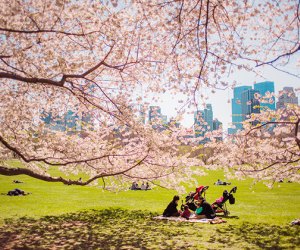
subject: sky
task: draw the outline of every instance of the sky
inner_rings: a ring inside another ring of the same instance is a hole
[[[298,90],[296,93],[299,100],[300,92],[300,79],[294,76],[279,71],[269,66],[265,66],[260,69],[264,77],[258,76],[252,73],[246,72],[242,72],[231,75],[229,81],[232,82],[236,81],[238,86],[251,86],[255,83],[266,81],[274,81],[275,93],[276,94],[286,86],[291,87]],[[230,126],[231,120],[231,114],[232,114],[230,101],[233,97],[233,88],[229,88],[225,90],[215,90],[215,93],[211,93],[211,89],[202,89],[202,93],[209,98],[204,102],[212,104],[213,112],[213,116],[223,123],[223,130],[227,132],[227,128]],[[176,116],[178,110],[184,103],[178,103],[179,96],[174,98],[166,94],[160,98],[163,99],[156,103],[150,101],[150,105],[157,105],[161,107],[162,114],[168,116],[168,120],[172,117]],[[193,112],[196,110],[194,106],[192,109],[188,110],[183,117],[181,124],[185,127],[192,127],[194,120],[193,122],[194,117]],[[293,72],[300,73],[300,68],[293,68]],[[199,103],[202,103],[204,101],[199,99]],[[201,104],[198,109],[203,109]],[[295,55],[298,56],[300,52]]]

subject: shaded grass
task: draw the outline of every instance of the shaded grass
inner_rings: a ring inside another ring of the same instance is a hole
[[[251,223],[243,223],[239,225],[224,224],[214,225],[197,223],[164,221],[154,220],[152,218],[155,214],[148,211],[136,210],[132,211],[120,209],[107,209],[103,210],[91,210],[87,212],[72,213],[59,216],[46,216],[39,219],[35,219],[24,217],[17,220],[10,219],[6,221],[5,227],[0,227],[0,249],[48,249],[52,248],[73,249],[201,249],[205,248],[214,249],[222,248],[231,249],[296,249],[296,246],[300,245],[300,232],[299,227],[279,226],[272,226],[265,224],[258,225]]]

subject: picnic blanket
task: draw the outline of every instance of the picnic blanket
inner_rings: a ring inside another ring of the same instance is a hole
[[[215,224],[225,223],[227,222],[220,218],[210,219],[197,219],[194,217],[192,217],[188,220],[182,217],[165,217],[161,215],[159,216],[153,217],[153,219],[160,220],[166,220],[182,222],[198,223],[202,223]]]

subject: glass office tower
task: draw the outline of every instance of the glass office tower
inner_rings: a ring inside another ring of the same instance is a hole
[[[274,86],[274,82],[268,81],[264,81],[266,82],[255,83],[254,86],[254,90],[255,90],[259,91],[260,97],[260,110],[262,111],[271,110],[275,110],[275,97],[274,95],[275,91]]]
[[[242,130],[243,129],[242,122],[243,121],[242,114],[242,107],[241,103],[242,97],[242,93],[247,90],[251,89],[251,86],[240,86],[234,88],[234,96],[231,102],[232,108],[232,125],[235,127],[228,130],[229,134],[233,134],[237,132],[238,130]]]

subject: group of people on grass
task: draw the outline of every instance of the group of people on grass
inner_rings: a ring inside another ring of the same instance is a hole
[[[213,209],[209,203],[202,196],[198,195],[195,200],[196,209],[195,212],[191,211],[188,206],[189,205],[184,205],[183,207],[183,211],[177,209],[178,203],[180,199],[179,195],[175,195],[172,200],[164,211],[163,214],[164,217],[178,217],[180,216],[187,219],[205,219],[205,218],[209,219],[213,219],[217,216],[216,215]]]
[[[133,190],[149,190],[151,189],[148,182],[146,182],[146,185],[143,181],[140,187],[138,183],[134,181],[131,186],[130,189]]]

